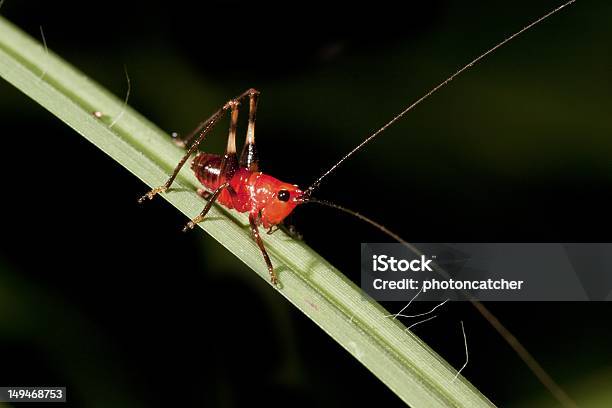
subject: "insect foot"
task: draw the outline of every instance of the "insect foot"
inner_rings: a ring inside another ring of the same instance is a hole
[[[153,189],[138,199],[138,203],[142,203],[147,199],[151,200],[156,195],[159,193],[165,192],[167,190],[167,186],[161,186]]]
[[[201,216],[197,216],[186,224],[183,229],[183,230],[181,231],[186,232],[195,228],[196,225],[203,220],[203,217]]]

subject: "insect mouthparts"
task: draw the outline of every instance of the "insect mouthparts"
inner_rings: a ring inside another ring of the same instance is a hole
[[[312,191],[310,190],[305,190],[307,191],[303,191],[301,195],[297,197],[296,196],[296,201],[301,202],[299,203],[304,203],[308,202],[311,198]]]

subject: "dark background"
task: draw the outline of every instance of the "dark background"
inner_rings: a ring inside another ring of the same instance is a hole
[[[182,235],[183,216],[162,199],[139,207],[135,200],[148,188],[88,142],[9,85],[0,80],[1,173],[3,178],[0,265],[0,385],[66,385],[71,406],[296,406],[403,405],[391,391],[250,270],[200,230]],[[385,2],[340,5],[290,2],[273,6],[176,1],[157,4],[121,1],[89,2],[6,0],[0,13],[38,39],[41,24],[50,48],[120,97],[125,94],[124,64],[132,80],[131,105],[165,130],[185,132],[232,96],[251,86],[262,90],[257,133],[263,171],[304,187],[372,131],[470,59],[558,4],[554,1],[504,3],[453,1],[407,3],[403,8]],[[612,79],[612,6],[606,1],[581,1],[492,55],[379,137],[327,179],[317,195],[369,215],[413,242],[611,242],[612,127],[610,123]],[[489,303],[490,308],[582,406],[605,406],[612,403],[612,333],[609,303]],[[464,375],[499,406],[556,406],[554,401],[513,352],[468,304],[450,303],[438,318],[414,330],[456,368],[465,361],[459,321],[465,322],[471,355]],[[327,209],[305,206],[289,220],[312,246],[356,282],[359,278],[359,242],[389,240],[358,221]],[[225,143],[223,130],[204,149],[219,152]],[[427,310],[431,304],[415,304],[414,312]],[[403,304],[386,304],[390,311],[399,311]]]

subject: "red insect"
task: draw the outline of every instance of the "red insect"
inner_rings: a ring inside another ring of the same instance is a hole
[[[408,243],[389,230],[364,216],[337,205],[313,199],[311,195],[323,179],[335,170],[339,165],[415,107],[485,57],[516,37],[576,1],[570,0],[508,37],[471,61],[410,105],[381,128],[368,137],[341,159],[321,176],[307,189],[303,191],[293,184],[283,182],[258,170],[258,157],[255,142],[255,121],[259,91],[250,89],[228,102],[179,143],[185,146],[189,145],[188,150],[164,185],[153,189],[138,200],[141,202],[169,189],[181,168],[214,126],[227,111],[231,111],[231,117],[228,141],[226,151],[223,156],[207,153],[198,153],[194,158],[191,166],[198,179],[209,191],[198,190],[199,194],[208,200],[202,212],[188,223],[183,230],[193,229],[195,225],[203,220],[215,201],[230,209],[248,213],[252,235],[263,255],[273,284],[278,284],[278,279],[259,233],[259,225],[271,231],[273,227],[279,224],[299,205],[306,202],[317,202],[349,213],[373,225],[400,242]],[[239,160],[236,151],[236,132],[239,106],[248,96],[249,102],[249,117],[246,141]]]
[[[252,235],[263,255],[273,284],[277,284],[278,280],[258,230],[260,225],[269,230],[281,223],[293,211],[296,206],[306,201],[309,194],[302,191],[295,185],[283,182],[271,176],[259,171],[257,150],[255,143],[255,121],[259,91],[250,89],[229,101],[206,121],[200,124],[192,133],[179,143],[184,146],[191,144],[187,152],[175,169],[172,175],[165,185],[152,190],[139,199],[139,202],[153,198],[156,194],[167,190],[186,161],[190,157],[224,113],[231,109],[231,118],[227,148],[224,156],[201,152],[192,159],[191,168],[206,190],[198,190],[199,194],[208,200],[202,212],[188,223],[183,230],[193,229],[195,225],[203,220],[215,201],[228,208],[243,213],[248,213]],[[246,141],[239,159],[236,150],[236,132],[240,102],[248,97],[249,101],[249,117]],[[195,141],[191,142],[197,134]]]

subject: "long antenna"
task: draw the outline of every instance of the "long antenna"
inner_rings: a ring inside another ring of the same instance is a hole
[[[379,129],[364,140],[318,178],[305,192],[305,196],[310,196],[314,190],[318,188],[324,178],[333,172],[347,159],[401,118],[418,105],[427,99],[442,88],[450,83],[454,79],[461,74],[472,67],[481,60],[518,36],[575,2],[577,0],[570,0],[559,6],[531,23],[508,37],[477,57],[426,93],[410,105]]]
[[[466,297],[477,310],[511,347],[539,380],[564,408],[577,408],[577,405],[569,396],[553,379],[538,362],[535,358],[509,330],[481,302],[466,291],[460,292]],[[369,224],[392,238],[406,247],[417,256],[424,255],[421,251],[398,235],[379,223],[362,214],[331,202],[310,197],[303,203],[315,203],[338,210],[353,216]],[[432,262],[432,266],[435,271],[442,276],[448,279],[451,276],[445,270],[434,262]]]

